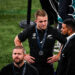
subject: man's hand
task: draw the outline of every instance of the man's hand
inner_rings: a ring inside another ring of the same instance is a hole
[[[63,48],[63,45],[61,45],[59,52],[57,55],[53,55],[52,57],[48,57],[47,59],[47,63],[51,63],[51,64],[59,60],[62,48]]]
[[[51,64],[59,60],[59,56],[57,55],[52,55],[54,56],[50,57],[47,59],[47,63],[51,63]]]
[[[34,59],[35,60],[36,59],[28,54],[26,54],[24,58],[28,63],[35,63]]]

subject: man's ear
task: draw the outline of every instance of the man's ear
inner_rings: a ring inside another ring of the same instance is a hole
[[[72,28],[69,28],[69,33],[71,34],[73,32]]]
[[[72,28],[70,29],[71,33],[73,32]]]

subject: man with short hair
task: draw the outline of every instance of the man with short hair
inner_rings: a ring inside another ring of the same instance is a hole
[[[25,62],[24,63],[25,52],[23,51],[25,51],[23,47],[22,46],[18,46],[14,48],[12,53],[13,63],[9,64],[3,68],[1,69],[0,74],[1,75],[38,75],[38,72],[36,68],[35,68],[31,65]]]
[[[27,39],[28,39],[30,50],[30,55],[27,54],[25,58],[25,60],[33,65],[38,69],[39,73],[39,75],[54,75],[53,61],[54,62],[58,59],[54,57],[53,56],[53,50],[56,39],[59,40],[63,45],[66,41],[66,40],[57,29],[50,27],[50,25],[48,25],[48,17],[47,13],[43,10],[38,10],[35,14],[35,21],[36,25],[30,29],[29,28],[25,28],[23,32],[22,32],[17,36],[16,37],[14,41],[16,46],[22,46],[22,42],[23,42]]]
[[[75,59],[74,61],[75,55],[75,20],[73,19],[65,19],[67,20],[63,21],[61,31],[63,35],[64,35],[68,34],[67,41],[61,51],[60,59],[58,64],[57,71],[57,73],[56,71],[57,75],[74,75],[75,73]]]

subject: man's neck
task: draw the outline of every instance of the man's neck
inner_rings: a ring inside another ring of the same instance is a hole
[[[23,66],[24,64],[24,62],[20,63],[19,65],[15,63],[14,64],[15,66],[19,68]]]
[[[75,36],[75,32],[71,33],[67,38],[68,41],[74,34]]]
[[[75,32],[73,32],[69,34],[69,36],[75,33]]]

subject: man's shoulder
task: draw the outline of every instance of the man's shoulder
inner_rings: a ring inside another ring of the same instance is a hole
[[[27,70],[32,73],[38,75],[38,70],[36,69],[37,68],[32,65],[28,63],[26,63]],[[32,75],[32,74],[31,73],[31,75]]]
[[[35,30],[35,26],[29,26],[25,28],[24,28],[23,32],[29,32],[27,33],[31,32]]]
[[[57,28],[52,26],[48,26],[48,31],[51,32],[58,32],[58,29]]]
[[[10,64],[8,64],[1,69],[5,69],[3,68],[7,69],[5,68],[9,69],[7,68],[12,68],[12,64],[13,65],[11,62]]]
[[[28,63],[26,63],[26,66],[31,69],[34,70],[36,70],[36,68],[32,65]]]
[[[12,68],[12,64],[13,63],[9,64],[3,67],[1,70],[2,73],[10,72],[10,71]]]

